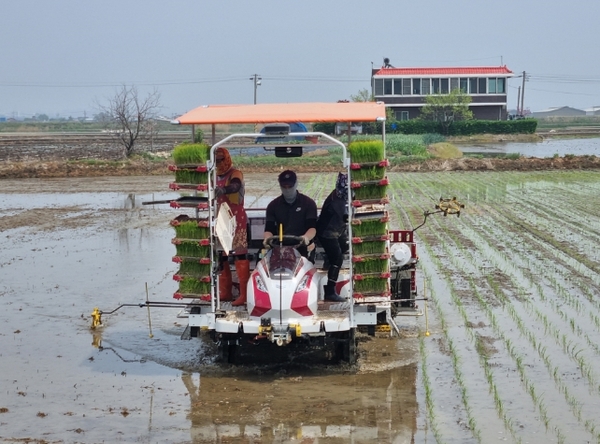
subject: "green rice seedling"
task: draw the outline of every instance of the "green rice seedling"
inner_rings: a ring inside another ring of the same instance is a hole
[[[353,224],[352,229],[353,236],[358,237],[370,236],[375,235],[383,235],[387,234],[388,228],[386,222],[382,222],[378,219],[373,219],[371,220],[360,220],[360,223]]]
[[[351,170],[351,181],[358,182],[363,182],[367,181],[380,180],[384,178],[386,172],[386,168],[381,166],[369,166],[368,167],[364,167],[355,170]]]
[[[367,278],[362,280],[358,280],[354,282],[354,291],[358,293],[382,293],[388,291],[388,283],[387,279],[377,278]]]
[[[354,199],[357,200],[380,199],[385,198],[388,186],[371,185],[367,185],[354,189]]]
[[[210,275],[211,267],[209,264],[201,264],[197,261],[191,261],[187,260],[180,263],[179,274],[183,275],[196,277],[198,278]]]
[[[179,283],[179,292],[183,294],[206,294],[210,292],[210,283],[202,282],[197,279],[193,278],[183,278]]]
[[[173,158],[177,166],[178,165],[205,165],[206,161],[208,160],[210,147],[208,145],[201,143],[183,143],[176,146],[173,151]]]
[[[176,245],[176,255],[182,257],[207,258],[210,254],[210,246],[202,246],[196,241],[180,240]]]
[[[368,258],[362,261],[354,263],[354,274],[380,273],[389,272],[389,261],[386,259],[384,260],[376,258]]]
[[[353,254],[357,255],[376,254],[382,254],[386,252],[386,241],[370,241],[354,244],[353,245]]]
[[[378,162],[384,160],[384,146],[383,141],[371,140],[369,141],[356,141],[351,143],[348,147],[348,151],[351,157],[351,161],[355,163],[363,163]]]
[[[174,225],[175,233],[176,231],[176,237],[180,239],[205,239],[209,238],[210,234],[210,229],[207,227],[202,227],[198,226],[199,220],[197,219],[184,219],[182,220],[178,220],[178,224]]]
[[[196,184],[206,184],[208,181],[208,172],[199,172],[191,170],[181,169],[175,171],[175,183]]]

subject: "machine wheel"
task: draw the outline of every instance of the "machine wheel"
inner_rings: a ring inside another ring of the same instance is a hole
[[[195,326],[197,327],[192,326],[191,328],[190,326],[190,338],[194,338],[198,337],[200,329],[200,327]],[[190,311],[191,314],[199,314],[200,312],[200,308],[198,307],[192,307]]]
[[[238,352],[239,346],[235,343],[230,343],[226,341],[221,344],[221,354],[223,361],[233,365],[237,363]]]
[[[357,350],[355,333],[355,329],[350,329],[344,337],[336,345],[336,359],[347,362],[351,364],[356,363],[357,357]]]

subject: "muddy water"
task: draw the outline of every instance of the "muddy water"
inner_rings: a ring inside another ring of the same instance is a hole
[[[220,362],[210,341],[203,339],[180,340],[187,320],[178,317],[178,309],[151,309],[127,306],[103,318],[104,326],[92,332],[89,318],[94,306],[106,312],[124,304],[136,304],[146,300],[171,301],[175,290],[172,231],[167,222],[179,213],[165,205],[141,206],[143,201],[173,198],[167,187],[171,177],[0,181],[0,366],[0,441],[87,443],[116,442],[198,443],[211,442],[391,442],[433,442],[424,425],[418,362],[417,320],[407,319],[404,339],[361,337],[358,367],[346,368],[313,358],[273,358],[273,362],[232,367]],[[274,193],[274,178],[256,177],[247,190],[249,205],[263,206]],[[323,183],[306,178],[304,183],[318,191]]]

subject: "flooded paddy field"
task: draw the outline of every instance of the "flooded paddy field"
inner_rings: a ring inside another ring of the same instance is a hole
[[[171,219],[180,213],[166,205],[141,205],[144,201],[174,198],[168,187],[172,176],[2,180],[0,191],[0,442],[77,443],[120,442],[195,443],[224,442],[387,443],[600,442],[600,338],[599,211],[594,203],[600,191],[600,171],[569,171],[450,173],[389,173],[391,228],[417,227],[440,198],[456,196],[466,207],[458,217],[434,215],[416,232],[420,257],[419,286],[428,298],[428,337],[424,317],[402,320],[402,338],[360,336],[358,366],[345,368],[314,356],[274,356],[271,363],[222,364],[209,339],[180,340],[187,321],[177,317],[178,309],[126,307],[103,318],[104,326],[92,332],[90,314],[94,306],[108,312],[121,304],[171,300],[175,289]],[[264,207],[277,193],[276,174],[246,174],[247,207]],[[321,203],[334,185],[335,173],[324,175],[301,174],[299,189]]]

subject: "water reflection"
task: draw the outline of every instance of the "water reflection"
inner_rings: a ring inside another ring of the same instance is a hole
[[[575,155],[575,156],[590,155],[600,156],[600,138],[590,138],[588,139],[549,139],[534,143],[512,142],[505,143],[483,144],[459,144],[458,147],[463,153],[472,155],[476,154],[490,157],[502,155],[515,154],[519,154],[526,157],[544,158],[556,156]]]
[[[416,389],[417,364],[413,363],[387,371],[365,374],[332,374],[328,375],[283,377],[275,375],[247,375],[239,378],[205,376],[195,373],[182,373],[182,380],[189,393],[190,403],[191,439],[194,444],[205,443],[232,442],[256,443],[273,442],[283,443],[290,442],[314,443],[347,442],[410,443],[414,441],[417,426],[416,419],[417,414]]]

